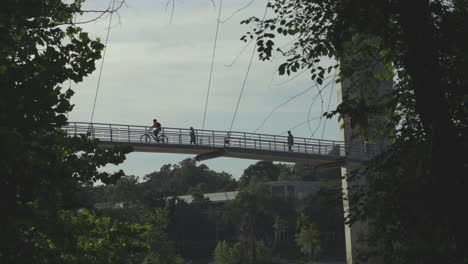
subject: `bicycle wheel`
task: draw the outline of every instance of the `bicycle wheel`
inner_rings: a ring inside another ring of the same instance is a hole
[[[169,143],[168,142],[168,139],[166,135],[164,135],[164,134],[160,136],[159,139],[160,141],[158,142],[165,144]]]
[[[148,134],[143,134],[140,138],[140,142],[142,143],[149,144],[151,141],[151,136]]]

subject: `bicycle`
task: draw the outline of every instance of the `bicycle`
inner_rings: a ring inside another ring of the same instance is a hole
[[[153,132],[154,131],[148,130],[140,137],[140,141],[141,143],[150,144],[152,139],[157,143],[161,143],[165,144],[169,141],[168,140],[167,136],[162,133],[163,134],[158,134],[158,135],[156,138],[155,136]]]

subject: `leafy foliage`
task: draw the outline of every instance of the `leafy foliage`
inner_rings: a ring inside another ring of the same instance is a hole
[[[366,220],[369,224],[368,235],[363,237],[362,260],[377,258],[387,263],[421,263],[434,262],[455,263],[466,262],[468,246],[466,216],[462,212],[468,180],[467,161],[463,154],[468,149],[467,72],[467,39],[460,36],[467,35],[468,7],[467,1],[428,1],[383,0],[343,1],[319,0],[310,1],[276,0],[269,4],[275,15],[265,20],[253,17],[243,22],[257,24],[255,33],[248,33],[243,39],[256,35],[261,41],[257,42],[260,60],[270,59],[276,45],[274,38],[282,35],[293,38],[293,44],[287,51],[280,50],[286,59],[278,68],[280,75],[289,75],[304,69],[309,71],[313,80],[320,84],[334,69],[339,67],[339,80],[343,85],[343,100],[334,111],[326,114],[327,118],[338,114],[345,126],[352,129],[354,136],[368,142],[379,142],[382,138],[392,144],[366,168],[356,171],[349,176],[352,205],[348,224]],[[322,61],[327,57],[338,62],[327,66]],[[461,151],[454,151],[455,145]]]
[[[238,242],[240,243],[239,247],[242,247],[243,263],[254,263],[261,260],[262,257],[268,256],[266,248],[265,256],[257,255],[257,250],[263,251],[264,246],[259,244],[260,242],[266,244],[268,248],[274,244],[275,235],[274,225],[278,217],[282,217],[285,228],[294,228],[294,224],[296,215],[292,202],[287,200],[282,199],[271,196],[269,192],[263,184],[251,184],[248,188],[241,190],[233,201],[226,204],[223,216],[226,222],[235,225],[237,230],[239,230]]]
[[[68,4],[58,0],[44,1],[24,1],[5,1],[0,12],[0,86],[2,90],[0,97],[0,206],[2,213],[0,235],[0,254],[3,263],[19,262],[29,259],[40,259],[47,262],[47,258],[42,258],[41,248],[52,248],[52,244],[48,242],[53,229],[50,224],[59,210],[75,208],[77,204],[76,193],[83,184],[100,181],[104,183],[112,183],[123,175],[122,171],[111,173],[100,172],[98,169],[108,163],[117,164],[121,163],[130,149],[124,147],[106,148],[99,146],[98,142],[79,135],[72,137],[64,133],[60,128],[67,123],[66,114],[74,107],[69,103],[74,91],[62,89],[63,83],[69,80],[80,82],[95,69],[95,61],[99,59],[103,46],[99,40],[93,40],[80,28],[72,24],[73,15],[81,10],[81,0]],[[18,251],[26,242],[29,246]]]
[[[293,166],[284,164],[275,164],[270,161],[259,161],[245,169],[243,173],[239,180],[239,188],[245,188],[252,184],[253,185],[258,184],[264,182],[280,180],[295,180],[294,170]]]
[[[60,243],[60,245],[64,245],[63,252],[70,252],[71,254],[61,253],[61,263],[141,263],[146,256],[150,246],[147,239],[151,230],[151,226],[147,224],[143,225],[118,222],[113,221],[109,218],[105,217],[97,217],[85,209],[76,213],[64,211],[60,212],[60,219],[64,234],[66,238],[66,243]]]
[[[237,256],[233,256],[233,254],[232,250],[229,245],[226,241],[219,241],[214,251],[214,262],[217,264],[233,264],[237,262],[236,257]]]
[[[268,264],[273,263],[273,257],[272,250],[266,246],[262,241],[255,241],[255,254],[256,258],[253,259],[245,245],[240,242],[237,242],[231,246],[225,241],[220,241],[217,245],[214,252],[214,262],[217,264],[234,264],[251,263],[255,263]]]
[[[299,231],[296,235],[296,242],[300,247],[302,252],[308,256],[306,257],[310,260],[321,250],[320,243],[319,234],[316,226],[311,221],[307,216],[301,215],[298,219],[297,230]]]
[[[225,172],[215,172],[211,170],[205,165],[197,165],[193,159],[186,159],[177,164],[172,165],[170,164],[165,165],[157,172],[151,173],[145,176],[145,185],[149,185],[146,188],[168,195],[178,195],[198,193],[206,193],[224,191],[232,191],[237,187],[236,182],[231,175]]]

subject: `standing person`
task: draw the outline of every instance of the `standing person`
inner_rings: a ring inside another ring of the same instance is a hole
[[[230,144],[230,132],[228,132],[226,137],[224,137],[224,144],[225,146]]]
[[[156,141],[157,142],[159,142],[158,134],[161,130],[161,124],[156,120],[158,119],[153,119],[153,125],[150,127],[155,129],[153,131]]]
[[[288,131],[288,139],[287,137],[288,145],[288,149],[291,153],[292,151],[292,147],[294,144],[294,138],[292,134],[291,135],[291,131]]]
[[[189,131],[190,140],[190,144],[197,144],[196,141],[196,135],[194,130],[193,127],[190,127],[190,133]]]

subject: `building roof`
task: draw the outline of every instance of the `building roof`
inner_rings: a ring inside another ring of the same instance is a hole
[[[233,191],[229,192],[225,192],[209,193],[203,194],[204,197],[209,199],[211,202],[224,202],[235,199],[236,196],[238,192],[236,191]],[[191,203],[193,200],[193,196],[191,195],[184,195],[182,196],[178,196],[178,198],[183,200],[188,203]]]

